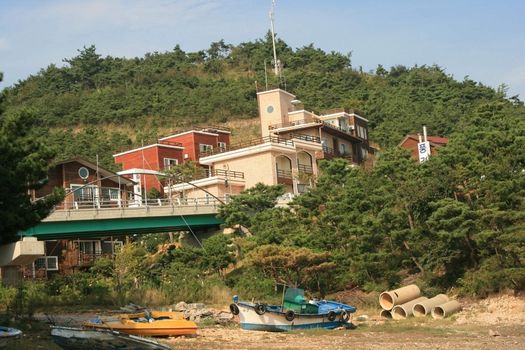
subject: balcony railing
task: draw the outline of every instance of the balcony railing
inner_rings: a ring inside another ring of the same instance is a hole
[[[291,139],[274,136],[265,136],[267,137],[258,138],[235,144],[222,148],[217,148],[205,151],[200,153],[200,157],[204,157],[212,155],[240,149],[258,145],[270,142],[273,143],[283,144],[284,145],[291,146],[295,145]]]
[[[320,137],[316,136],[307,135],[295,133],[291,133],[293,134],[282,135],[284,136],[288,136],[292,139],[296,139],[309,142],[321,143],[321,141]]]
[[[342,128],[325,121],[315,118],[300,120],[277,124],[273,124],[268,126],[268,130],[275,130],[287,127],[305,125],[310,124],[321,125],[325,127],[345,133],[354,137],[357,137],[355,130],[348,128]]]
[[[244,172],[225,170],[221,169],[207,170],[209,169],[205,170],[206,176],[207,177],[211,177],[215,176],[229,178],[235,178],[244,179]]]
[[[310,165],[308,165],[298,164],[298,172],[300,173],[309,174],[313,174],[313,167]]]
[[[277,178],[286,179],[292,179],[292,171],[290,170],[286,170],[277,168]]]
[[[352,161],[352,157],[350,154],[346,153],[342,153],[335,149],[323,146],[323,157],[321,158],[328,159],[339,158],[343,158]]]
[[[348,128],[342,128],[338,126],[332,124],[328,122],[323,122],[324,125],[322,126],[325,126],[331,129],[339,131],[350,135],[354,137],[357,137],[355,130]]]
[[[323,116],[334,114],[342,113],[351,114],[358,114],[358,116],[361,112],[355,109],[339,108],[332,108],[330,109],[329,109],[321,111],[320,115]]]
[[[292,126],[296,126],[310,124],[320,124],[324,123],[320,120],[316,118],[311,118],[307,119],[292,121],[284,123],[276,124],[269,125],[268,128],[270,130],[278,129]]]
[[[172,131],[167,135],[163,137],[168,137],[172,136],[191,131],[198,131],[215,133],[219,130],[222,131],[226,131],[231,133],[231,129],[226,127],[216,126],[211,125],[213,126],[205,126],[207,127],[198,126],[190,127],[182,129]]]

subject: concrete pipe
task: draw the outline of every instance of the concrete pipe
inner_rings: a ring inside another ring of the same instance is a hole
[[[448,297],[444,294],[439,294],[432,298],[421,302],[416,303],[413,307],[412,312],[415,317],[420,317],[425,316],[431,313],[432,308],[436,306],[441,305],[449,301]]]
[[[417,298],[420,296],[420,288],[414,284],[390,291],[386,291],[380,294],[379,298],[379,302],[381,307],[386,310],[392,310],[395,305],[402,304]]]
[[[431,312],[433,318],[436,319],[441,319],[450,316],[456,312],[460,311],[462,307],[460,303],[456,300],[451,300],[441,305],[437,306],[434,307]]]
[[[414,305],[418,303],[429,299],[426,297],[420,297],[418,298],[410,301],[406,303],[400,305],[396,305],[391,311],[393,320],[397,320],[404,319],[412,315],[412,310]]]
[[[380,314],[380,318],[385,319],[392,319],[392,316],[391,311],[387,310],[381,310]]]

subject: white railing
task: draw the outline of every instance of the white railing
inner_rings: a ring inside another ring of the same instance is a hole
[[[133,208],[156,207],[194,206],[216,206],[229,201],[229,197],[216,198],[210,197],[206,197],[202,198],[175,198],[171,199],[167,198],[156,199],[130,200],[115,200],[99,199],[68,202],[67,201],[56,207],[56,210],[73,210],[115,208]]]

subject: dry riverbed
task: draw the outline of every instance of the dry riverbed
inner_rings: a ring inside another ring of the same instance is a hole
[[[225,349],[241,350],[246,349],[343,349],[347,348],[368,349],[382,349],[388,348],[403,349],[502,349],[508,350],[517,349],[525,349],[525,298],[504,295],[479,301],[464,301],[464,310],[450,319],[442,320],[434,320],[430,318],[416,319],[412,318],[405,321],[384,321],[375,316],[379,310],[373,309],[359,310],[358,315],[370,315],[366,321],[357,322],[357,328],[352,330],[318,330],[283,333],[271,333],[240,330],[235,324],[229,326],[209,325],[202,325],[196,338],[172,338],[159,340],[175,349],[194,349],[198,350]],[[44,324],[38,323],[33,326],[33,331],[27,331],[21,343],[17,345],[16,350],[37,349],[56,350],[60,349],[51,342],[47,328]],[[55,321],[63,324],[74,325],[86,319],[93,317],[95,313],[55,315]]]

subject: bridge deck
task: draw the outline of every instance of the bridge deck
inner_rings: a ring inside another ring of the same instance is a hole
[[[104,208],[99,209],[95,208],[72,210],[57,210],[36,226],[21,233],[22,236],[33,236],[41,240],[62,239],[76,239],[137,234],[180,231],[221,225],[222,221],[216,217],[218,207],[216,203],[209,204],[189,205],[174,205],[138,207]]]

